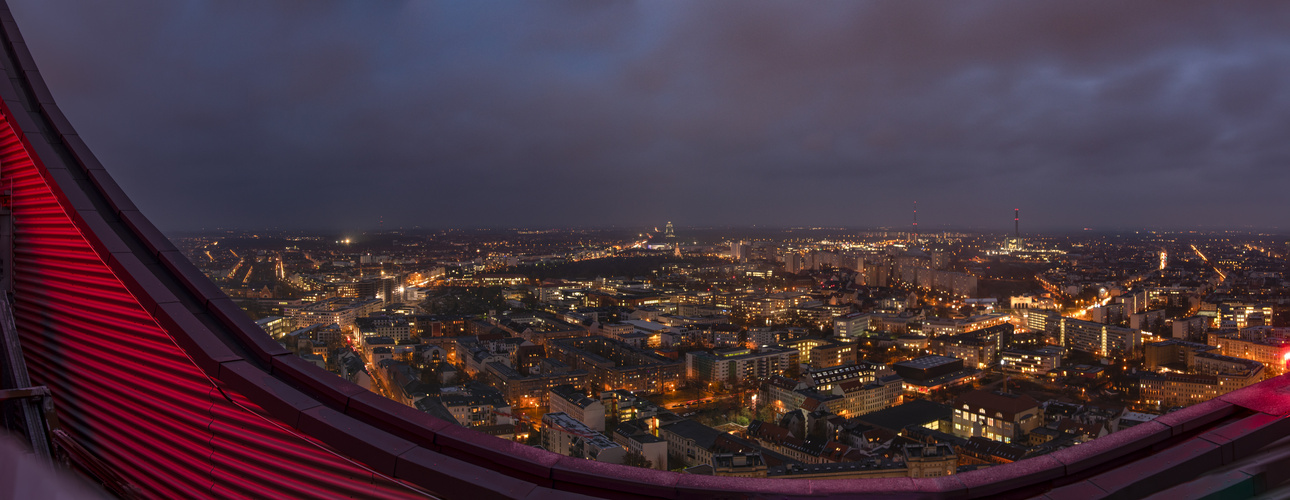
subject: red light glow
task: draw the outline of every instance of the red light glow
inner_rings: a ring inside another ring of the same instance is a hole
[[[152,313],[156,310],[140,301],[124,282],[135,277],[118,275],[85,235],[94,233],[79,226],[65,192],[78,186],[60,186],[26,144],[7,106],[0,105],[0,178],[4,179],[13,220],[14,300],[13,313],[32,380],[50,387],[59,397],[57,409],[60,425],[75,441],[92,450],[142,496],[167,498],[252,497],[353,497],[416,498],[422,495],[330,451],[292,429],[294,422],[281,422],[256,412],[265,411],[229,386],[218,386],[187,355]],[[275,466],[285,461],[292,467]]]

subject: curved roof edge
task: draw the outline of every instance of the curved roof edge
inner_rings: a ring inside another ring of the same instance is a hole
[[[519,498],[580,493],[595,497],[721,498],[754,496],[815,497],[870,495],[910,498],[964,498],[1078,495],[1088,498],[1156,492],[1194,478],[1199,474],[1252,455],[1269,442],[1290,434],[1290,378],[1284,375],[1076,447],[1018,462],[948,477],[836,480],[754,479],[687,475],[573,459],[478,433],[443,421],[370,392],[299,359],[270,339],[217,287],[194,266],[139,211],[94,156],[53,100],[6,4],[0,6],[9,82],[0,82],[4,113],[13,119],[27,149],[39,158],[42,170],[62,188],[62,203],[99,255],[207,376],[250,400],[278,420],[379,473],[444,495]]]

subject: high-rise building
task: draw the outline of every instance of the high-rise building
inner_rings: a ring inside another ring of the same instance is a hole
[[[1062,318],[1059,333],[1060,345],[1069,349],[1074,349],[1102,356],[1111,356],[1117,354],[1129,354],[1142,347],[1142,331],[1134,329],[1069,318]]]

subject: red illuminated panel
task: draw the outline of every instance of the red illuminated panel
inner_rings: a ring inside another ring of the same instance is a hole
[[[76,441],[114,469],[145,496],[170,498],[356,496],[361,497],[396,497],[421,496],[418,492],[376,475],[264,415],[250,402],[213,382],[193,362],[123,284],[85,238],[59,200],[66,198],[37,164],[17,134],[7,109],[0,126],[0,178],[9,192],[14,222],[14,311],[32,381],[52,388],[62,426]]]

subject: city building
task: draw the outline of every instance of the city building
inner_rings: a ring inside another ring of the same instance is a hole
[[[1002,314],[984,314],[963,318],[928,318],[923,322],[922,333],[928,336],[949,336],[962,334],[1004,325],[1010,325],[1013,316]]]
[[[852,380],[858,380],[865,383],[871,382],[886,374],[892,373],[890,368],[882,365],[865,362],[865,363],[807,370],[802,377],[807,386],[821,391],[831,390],[837,384]]]
[[[482,373],[487,382],[501,391],[508,402],[518,409],[545,407],[549,405],[550,390],[556,386],[569,385],[576,387],[587,387],[590,382],[590,373],[584,370],[572,370],[562,364],[561,368],[543,370],[533,375],[524,375],[513,368],[499,362],[491,362],[486,365]],[[555,363],[545,362],[545,366],[551,366]]]
[[[566,322],[551,314],[539,312],[516,314],[492,319],[493,324],[507,332],[512,336],[522,338],[537,345],[545,345],[552,340],[585,337],[591,334],[587,327]]]
[[[287,316],[295,320],[295,327],[300,328],[315,324],[336,324],[344,330],[354,329],[356,319],[381,311],[383,303],[380,299],[362,299],[335,297],[299,306],[288,307],[284,312]]]
[[[435,404],[441,405],[461,425],[468,427],[475,427],[513,424],[510,406],[498,391],[486,387],[469,386],[445,390],[440,395],[423,398],[416,402],[417,408],[427,412],[426,407]]]
[[[883,430],[893,435],[904,434],[907,428],[920,428],[935,432],[948,433],[952,428],[954,414],[950,406],[925,399],[911,399],[899,405],[872,413],[854,417],[854,420]]]
[[[603,434],[587,427],[577,420],[563,413],[548,413],[543,416],[542,448],[549,451],[571,457],[618,464],[623,463],[627,450],[622,446]]]
[[[298,328],[294,320],[280,316],[270,316],[257,320],[255,322],[265,333],[274,338],[278,338]]]
[[[958,457],[952,445],[948,443],[937,443],[933,444],[908,444],[903,447],[903,454],[905,466],[908,470],[908,477],[915,478],[937,477],[954,475],[958,465]]]
[[[685,373],[685,364],[665,358],[651,352],[635,348],[625,343],[602,337],[581,337],[550,340],[546,345],[548,356],[559,360],[575,370],[586,370],[590,375],[590,381],[597,390],[610,390],[621,389],[654,393],[670,392],[677,387]]]
[[[323,324],[319,323],[299,328],[283,335],[283,340],[292,339],[298,340],[305,339],[320,342],[324,344],[333,344],[341,341],[343,337],[343,333],[339,326],[335,324]]]
[[[805,435],[798,434],[786,427],[773,423],[755,420],[747,428],[747,437],[754,440],[765,449],[805,464],[814,464],[848,462],[860,460],[866,456],[863,451],[827,437],[819,438],[811,438]]]
[[[993,365],[997,355],[997,346],[994,342],[968,334],[962,334],[948,336],[934,337],[928,341],[928,350],[935,355],[963,360],[964,366],[973,367],[983,369]]]
[[[865,382],[858,379],[849,380],[833,385],[832,389],[823,392],[812,389],[797,389],[802,396],[799,403],[791,407],[785,407],[786,412],[799,408],[809,411],[824,411],[844,417],[863,415],[885,409],[899,404],[904,390],[903,379],[898,375],[890,374],[878,377],[875,381]],[[789,400],[795,401],[799,398],[794,397]]]
[[[1036,350],[1011,350],[1003,351],[1000,355],[999,369],[1005,373],[1030,376],[1032,377],[1043,376],[1052,370],[1057,369],[1063,362],[1063,349],[1058,346],[1046,346]]]
[[[1137,329],[1149,331],[1157,336],[1172,336],[1172,330],[1164,331],[1165,317],[1165,311],[1158,308],[1158,310],[1145,311],[1129,315],[1129,327],[1133,329]]]
[[[960,358],[937,355],[928,355],[892,364],[891,369],[906,379],[919,380],[929,380],[933,378],[958,372],[964,369],[964,360]]]
[[[1142,331],[1140,330],[1069,318],[1062,318],[1059,333],[1060,345],[1069,349],[1079,350],[1101,356],[1130,355],[1142,347]]]
[[[849,339],[864,336],[870,327],[870,315],[857,312],[848,314],[834,318],[834,330],[833,335],[840,338]]]
[[[397,341],[403,341],[411,338],[413,330],[408,318],[395,316],[368,316],[354,319],[354,326],[364,337],[378,336],[391,338]]]
[[[668,443],[668,456],[677,458],[687,466],[712,464],[712,448],[721,432],[689,419],[682,419],[658,427],[659,436]]]
[[[438,394],[438,387],[422,382],[420,372],[407,364],[393,360],[384,360],[377,367],[377,374],[380,375],[391,398],[409,406],[415,406],[416,402],[423,398]]]
[[[1211,322],[1209,318],[1198,316],[1190,316],[1192,317],[1176,319],[1172,322],[1171,331],[1171,335],[1173,339],[1190,340],[1201,338],[1206,333]]]
[[[808,365],[813,369],[820,369],[855,364],[858,360],[859,350],[853,342],[831,342],[814,346],[810,349]]]
[[[1029,294],[1022,294],[1022,295],[1010,297],[1009,302],[1010,309],[1040,309],[1055,310],[1058,308],[1056,303],[1052,298],[1044,296],[1040,296]]]
[[[1028,396],[995,392],[986,390],[978,390],[964,393],[953,401],[953,434],[963,438],[980,437],[1005,443],[1026,443],[1026,433],[1043,425],[1044,419],[1038,402]]]
[[[1210,400],[1225,392],[1226,386],[1222,377],[1214,375],[1171,373],[1147,373],[1140,378],[1141,390],[1141,404],[1153,405],[1162,410],[1174,407],[1184,407]]]
[[[589,397],[578,388],[571,385],[560,385],[550,389],[548,401],[549,413],[563,413],[582,423],[591,429],[601,432],[605,431],[606,414],[604,405],[600,400]]]
[[[650,462],[650,467],[657,470],[668,470],[668,442],[651,431],[650,425],[647,419],[639,419],[619,423],[614,429],[612,437],[614,441],[627,449],[629,454],[632,453],[640,455]]]
[[[767,379],[776,375],[782,375],[785,371],[797,367],[797,350],[768,345],[755,352],[746,348],[717,349],[710,353],[702,351],[693,351],[686,353],[686,377],[692,380],[738,384]]]
[[[1232,328],[1241,329],[1251,326],[1263,326],[1270,322],[1274,312],[1273,304],[1263,303],[1253,304],[1236,302],[1218,304],[1216,323],[1218,328],[1223,329]]]
[[[713,475],[733,477],[767,477],[767,465],[764,461],[760,452],[734,452],[732,453],[719,453],[713,454],[712,461]]]
[[[808,365],[812,362],[811,355],[812,349],[815,347],[828,344],[831,341],[823,339],[810,337],[802,337],[780,342],[781,346],[797,350],[799,354],[799,363]]]
[[[1056,310],[1038,309],[1022,309],[1013,312],[1019,319],[1019,323],[1027,330],[1033,332],[1041,332],[1047,337],[1059,340],[1062,317]]]
[[[1162,372],[1140,378],[1141,400],[1144,404],[1164,407],[1185,406],[1207,400],[1242,388],[1263,380],[1265,365],[1257,361],[1219,354],[1220,347],[1178,340],[1168,340],[1149,344],[1145,347],[1145,367]]]
[[[753,348],[778,344],[782,338],[786,338],[789,332],[770,327],[752,327],[747,330],[747,344]]]
[[[1207,343],[1218,347],[1222,355],[1257,361],[1265,365],[1265,377],[1274,377],[1286,373],[1286,356],[1290,354],[1290,330],[1264,326],[1259,327],[1250,327],[1240,330],[1211,331],[1207,335]]]
[[[641,418],[653,417],[663,410],[645,399],[638,397],[630,391],[620,390],[603,391],[598,395],[604,409],[607,420],[613,423],[620,423]]]

